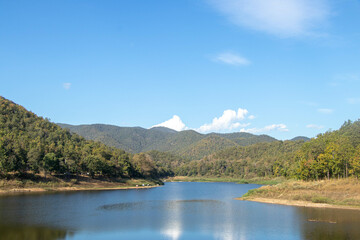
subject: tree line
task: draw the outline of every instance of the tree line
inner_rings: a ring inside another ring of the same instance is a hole
[[[182,165],[176,169],[175,174],[189,176],[212,176],[227,177],[242,178],[265,177],[283,176],[288,177],[294,174],[295,168],[293,154],[296,151],[300,149],[304,142],[305,141],[275,141],[277,142],[265,143],[259,143],[248,146],[243,146],[233,147],[223,150],[197,161],[195,160]]]
[[[345,122],[339,130],[335,131],[329,131],[323,134],[320,134],[315,138],[304,144],[299,152],[297,152],[295,156],[297,165],[296,177],[306,180],[338,178],[346,178],[350,176],[360,177],[360,119],[354,122],[350,121]]]
[[[199,160],[193,160],[171,153],[156,151],[152,151],[135,155],[143,160],[138,162],[148,162],[158,170],[158,174],[162,177],[171,176],[200,176],[246,178],[263,177],[278,177],[295,178],[305,180],[312,180],[336,178],[360,177],[360,119],[353,122],[349,120],[344,123],[339,130],[331,131],[321,134],[307,142],[303,140],[295,140],[266,142],[258,143],[247,146],[237,146],[224,149],[211,154]]]
[[[265,177],[277,177],[281,176],[289,178],[295,178],[305,180],[312,180],[336,178],[360,177],[360,119],[353,122],[349,120],[344,123],[339,130],[331,131],[321,134],[307,142],[302,140],[294,141],[278,141],[267,143],[259,143],[248,146],[240,146],[228,148],[209,155],[199,160],[187,161],[178,156],[172,157],[163,153],[163,157],[158,157],[159,153],[152,156],[157,165],[170,169],[174,175],[185,176],[207,176],[230,177],[242,178]],[[168,162],[173,162],[177,163],[170,166]]]
[[[158,177],[159,173],[155,165],[147,166],[140,162],[132,160],[134,156],[122,150],[106,146],[102,143],[86,140],[78,135],[61,128],[47,119],[43,119],[28,111],[24,108],[0,96],[0,174],[5,175],[8,173],[17,173],[21,174],[31,172],[35,174],[43,171],[45,175],[54,173],[59,174],[72,174],[76,175],[83,174],[94,176],[130,178]]]
[[[31,172],[35,174],[41,172],[45,174],[87,174],[93,177],[99,176],[108,177],[135,178],[155,178],[171,176],[210,176],[247,178],[258,177],[274,177],[281,176],[306,180],[326,179],[333,178],[360,177],[360,120],[345,122],[339,130],[331,131],[321,134],[307,142],[301,141],[278,141],[258,143],[247,146],[240,146],[230,147],[204,157],[200,160],[190,160],[175,154],[157,151],[135,154],[128,153],[123,150],[107,146],[101,143],[87,140],[60,127],[46,119],[39,117],[20,106],[0,96],[0,174],[15,173],[21,174]]]

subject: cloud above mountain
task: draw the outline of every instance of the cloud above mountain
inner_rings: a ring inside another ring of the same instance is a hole
[[[254,30],[282,37],[294,37],[306,35],[314,35],[327,21],[330,15],[330,5],[328,0],[208,0],[208,3],[224,16],[232,23],[240,27]]]
[[[179,131],[187,130],[188,128],[182,121],[179,116],[175,115],[172,118],[166,121],[156,125],[155,125],[151,127],[164,127],[169,128],[174,130]]]
[[[237,111],[233,110],[225,110],[222,115],[222,116],[214,118],[211,123],[208,123],[201,126],[197,129],[194,129],[197,131],[202,133],[215,131],[218,132],[232,130],[240,127],[244,127],[250,125],[247,123],[241,123],[240,121],[245,119],[246,115],[248,114],[248,110],[240,108]]]
[[[228,109],[223,112],[221,116],[213,118],[213,119],[210,123],[206,123],[197,128],[191,128],[187,127],[185,123],[181,119],[178,115],[174,115],[171,119],[151,127],[166,127],[178,131],[188,130],[191,129],[201,133],[220,132],[238,131],[242,132],[255,133],[263,133],[271,131],[277,131],[284,132],[289,131],[285,124],[274,124],[266,126],[262,128],[245,128],[251,125],[250,121],[256,118],[254,115],[249,115],[249,111],[247,109],[239,108],[236,110]]]

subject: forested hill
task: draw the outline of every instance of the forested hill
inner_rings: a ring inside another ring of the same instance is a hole
[[[165,152],[150,151],[133,155],[117,148],[107,146],[101,143],[88,140],[40,117],[28,111],[24,108],[0,96],[0,175],[17,172],[21,174],[30,172],[34,173],[81,174],[88,173],[92,176],[121,177],[149,177],[154,178],[172,175],[196,175],[241,177],[245,178],[260,176],[277,176],[296,177],[300,179],[317,179],[346,177],[353,176],[360,177],[360,121],[346,121],[339,130],[326,132],[306,142],[304,138],[298,141],[277,141],[265,135],[260,136],[244,133],[222,134],[201,134],[191,130],[178,132],[165,128],[154,128],[149,130],[141,128],[120,128],[115,126],[101,125],[90,125],[86,132],[98,137],[101,132],[104,139],[96,139],[102,142],[110,136],[118,136],[118,131],[123,138],[118,138],[124,146],[133,146],[145,150],[158,149]]]
[[[121,127],[110,125],[101,124],[83,125],[76,126],[65,124],[57,124],[60,126],[91,140],[99,141],[109,146],[120,148],[133,153],[145,152],[155,150],[172,153],[190,159],[199,159],[220,150],[235,146],[245,146],[262,142],[270,142],[277,141],[276,139],[266,135],[255,135],[248,133],[238,133],[220,134],[216,133],[202,134],[192,130],[188,130],[179,132],[163,127],[158,127],[147,129],[136,127]]]
[[[267,143],[259,143],[248,146],[237,146],[225,149],[204,158],[199,161],[192,161],[178,167],[174,172],[179,175],[198,176],[227,176],[244,178],[261,177],[267,176],[272,177],[282,176],[308,180],[331,178],[346,178],[350,176],[360,177],[360,119],[354,122],[348,121],[343,124],[339,130],[326,132],[306,142],[302,139],[295,141],[278,141]]]
[[[296,160],[298,164],[297,174],[298,178],[305,179],[343,178],[350,176],[360,177],[360,120],[353,122],[349,120],[343,124],[339,130],[333,131],[329,131],[323,134],[320,134],[303,145],[301,149],[296,155]]]
[[[23,107],[0,96],[0,174],[14,173],[18,173],[22,174],[30,172],[35,173],[41,172],[48,173],[55,173],[59,174],[70,173],[75,174],[88,173],[92,176],[121,177],[144,177],[149,173],[142,169],[143,163],[140,161],[133,161],[131,154],[127,153],[123,150],[109,147],[101,143],[87,140],[60,127],[59,126],[28,111]],[[156,176],[156,171],[152,168],[150,172]]]
[[[225,149],[217,152],[204,158],[199,161],[192,161],[179,167],[175,171],[178,175],[193,176],[217,176],[224,177],[247,178],[261,177],[294,176],[297,168],[295,157],[296,152],[300,150],[304,143],[304,141],[301,140],[297,141],[278,141],[263,143],[259,143],[248,146],[238,146]]]
[[[302,141],[307,142],[311,140],[310,138],[303,136],[299,136],[292,138],[291,141],[295,141],[302,140]]]

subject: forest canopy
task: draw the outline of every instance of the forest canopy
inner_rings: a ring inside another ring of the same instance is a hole
[[[245,178],[260,177],[276,177],[280,176],[308,180],[312,180],[336,178],[346,178],[350,176],[360,177],[360,120],[353,122],[349,120],[345,122],[339,130],[331,131],[321,134],[307,142],[301,140],[295,141],[279,141],[267,143],[259,143],[248,146],[241,146],[228,148],[217,152],[206,157],[198,161],[192,161],[177,168],[175,171],[178,175],[197,176],[225,176]]]
[[[231,137],[236,139],[236,133],[226,135],[229,139],[221,137],[215,134],[203,138],[190,147],[185,146],[175,153],[152,150],[147,152],[132,154],[99,142],[88,140],[74,133],[28,111],[24,108],[0,96],[0,174],[31,172],[35,174],[41,172],[45,174],[86,174],[92,177],[100,176],[107,177],[136,178],[155,178],[171,176],[211,176],[244,178],[261,177],[276,177],[280,176],[308,180],[336,178],[345,178],[351,176],[360,177],[360,121],[346,121],[339,130],[326,132],[309,141],[299,140],[260,142],[245,146],[240,146],[230,141]],[[191,155],[196,156],[195,160],[188,157]],[[159,129],[164,133],[167,129]],[[152,131],[160,131],[156,129]]]
[[[19,173],[31,172],[35,173],[44,172],[46,177],[46,173],[67,174],[87,174],[91,176],[118,177],[124,177],[128,178],[149,176],[147,171],[151,171],[153,177],[157,177],[157,169],[142,169],[140,163],[134,163],[132,160],[132,155],[122,150],[110,147],[98,142],[86,140],[78,135],[71,133],[46,119],[39,117],[20,106],[0,96],[0,173],[4,174],[12,172]]]

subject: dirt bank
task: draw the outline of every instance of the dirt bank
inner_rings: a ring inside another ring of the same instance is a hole
[[[326,180],[306,182],[307,181],[289,181],[271,186],[264,186],[257,189],[250,190],[249,192],[237,200],[243,200],[261,202],[266,203],[287,205],[307,207],[335,208],[344,209],[353,209],[360,210],[360,180],[356,179],[334,179],[332,180]]]

